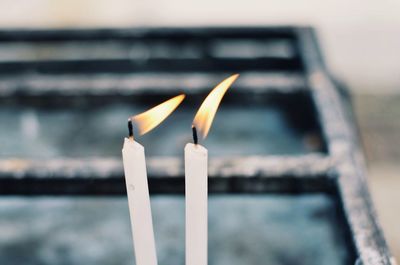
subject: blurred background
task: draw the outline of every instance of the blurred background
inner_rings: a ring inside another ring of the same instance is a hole
[[[260,1],[252,0],[235,2],[226,0],[218,1],[149,0],[143,1],[113,0],[88,0],[84,1],[70,0],[1,0],[0,5],[0,28],[76,28],[109,27],[164,26],[251,25],[310,25],[316,28],[322,49],[328,65],[333,73],[350,88],[368,162],[370,178],[370,189],[387,239],[395,256],[400,260],[400,211],[398,205],[400,201],[400,194],[398,190],[400,186],[400,149],[398,145],[400,138],[400,2],[396,0],[374,1],[369,0],[359,1],[338,1],[334,0],[324,1],[294,1],[282,0]]]

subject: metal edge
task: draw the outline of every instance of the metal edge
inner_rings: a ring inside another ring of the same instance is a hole
[[[337,90],[326,68],[316,42],[316,37],[314,31],[310,28],[298,28],[299,45],[303,55],[310,87],[315,103],[320,111],[319,115],[323,131],[325,135],[329,153],[338,163],[335,168],[336,173],[338,177],[337,185],[341,198],[343,209],[349,223],[350,229],[352,233],[355,246],[359,256],[355,264],[372,265],[395,265],[395,262],[386,243],[373,206],[369,193],[367,184],[364,158],[360,149],[357,136],[353,127],[343,111],[342,102]]]
[[[125,189],[121,159],[115,158],[92,158],[90,159],[56,159],[36,161],[12,159],[0,161],[0,194],[7,195],[52,194],[57,195],[69,194],[86,195],[95,194],[122,195],[126,193]],[[285,192],[292,193],[305,191],[320,192],[330,190],[331,180],[326,177],[326,173],[333,168],[335,161],[322,154],[311,154],[297,157],[293,156],[260,156],[225,158],[216,158],[210,159],[209,167],[210,179],[210,192],[242,193],[249,192]],[[183,193],[184,173],[182,158],[148,158],[147,163],[149,175],[150,187],[153,193]],[[252,185],[256,182],[260,185]]]

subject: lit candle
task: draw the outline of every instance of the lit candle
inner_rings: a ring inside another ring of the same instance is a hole
[[[199,132],[203,139],[207,136],[218,107],[224,95],[233,82],[237,79],[238,75],[233,75],[223,81],[212,90],[200,107],[193,121],[192,127],[194,144],[190,143],[186,144],[184,152],[185,156],[185,190],[186,212],[186,265],[207,265],[208,256],[207,252],[208,226],[208,213],[207,209],[208,187],[208,174],[207,170],[208,166],[208,153],[207,149],[199,144],[197,134]]]
[[[136,260],[136,265],[157,265],[157,260],[152,218],[149,194],[144,147],[133,139],[133,124],[137,125],[140,136],[151,130],[159,124],[175,110],[177,106],[181,103],[185,96],[179,95],[139,115],[132,117],[128,120],[129,138],[125,138],[122,151],[126,185],[131,223],[135,256]]]

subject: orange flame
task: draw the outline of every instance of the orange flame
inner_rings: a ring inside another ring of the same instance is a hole
[[[149,110],[135,116],[132,116],[131,119],[137,126],[139,131],[139,134],[142,135],[150,131],[160,124],[164,120],[178,107],[185,97],[185,95],[181,94],[162,103],[156,106]]]
[[[233,82],[238,78],[239,74],[235,74],[224,80],[213,89],[206,98],[203,102],[198,111],[193,121],[193,125],[196,129],[201,134],[203,139],[207,136],[219,105],[224,95]]]

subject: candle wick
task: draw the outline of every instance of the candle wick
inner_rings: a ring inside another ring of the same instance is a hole
[[[133,128],[132,121],[129,117],[128,122],[128,127],[129,135],[129,139],[133,141],[134,139],[133,132]]]
[[[192,125],[192,131],[194,144],[197,145],[198,143],[198,139],[196,127]]]

